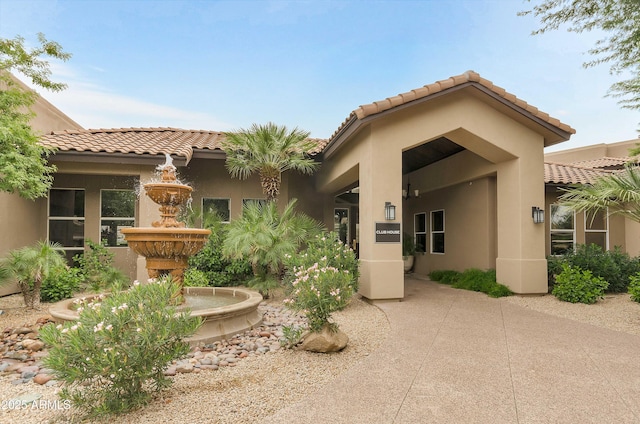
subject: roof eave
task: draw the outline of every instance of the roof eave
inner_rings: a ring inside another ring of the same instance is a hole
[[[526,110],[507,100],[488,88],[479,83],[474,81],[470,81],[446,89],[427,96],[416,99],[377,113],[369,115],[360,120],[353,111],[347,121],[340,129],[330,140],[323,152],[323,157],[327,158],[333,155],[342,145],[347,140],[354,135],[365,125],[373,120],[381,118],[402,110],[445,95],[471,87],[475,88],[486,94],[503,105],[515,111],[544,128],[544,147],[548,147],[568,140],[573,133],[564,130],[550,123],[545,121]]]
[[[111,164],[146,165],[157,165],[165,160],[163,155],[159,154],[120,153],[98,152],[78,151],[72,150],[64,151],[58,150],[48,158],[54,162],[74,162]],[[183,156],[178,156],[172,155],[174,165],[179,166],[186,166],[188,160]]]

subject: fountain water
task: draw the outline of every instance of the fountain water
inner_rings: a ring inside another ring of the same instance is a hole
[[[203,249],[211,230],[205,229],[186,228],[184,223],[176,220],[176,216],[181,206],[190,200],[193,188],[177,180],[175,167],[170,156],[166,154],[166,163],[157,167],[162,176],[160,182],[151,182],[143,185],[146,195],[159,205],[161,219],[152,223],[152,227],[135,227],[121,230],[131,249],[145,258],[147,271],[150,278],[156,278],[168,274],[181,285],[181,303],[191,310],[191,315],[202,317],[204,321],[198,332],[188,340],[193,344],[206,343],[228,337],[258,325],[263,321],[257,309],[263,298],[258,292],[241,288],[199,287],[182,287],[184,271],[188,265],[188,258]],[[75,320],[79,316],[73,308],[73,298],[53,305],[50,309],[51,315],[57,320]]]

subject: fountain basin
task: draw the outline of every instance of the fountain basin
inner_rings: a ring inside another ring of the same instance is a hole
[[[207,229],[187,228],[136,227],[122,229],[130,248],[140,255],[150,258],[164,258],[171,259],[187,257],[191,256],[200,251],[207,241],[211,231]]]
[[[190,316],[197,316],[203,318],[203,324],[194,335],[185,340],[193,346],[203,345],[219,340],[230,338],[235,335],[258,326],[262,323],[262,315],[257,309],[263,298],[259,293],[245,288],[233,287],[184,287],[184,294],[187,302],[183,307],[191,309]],[[75,299],[91,299],[93,296],[83,296],[57,302],[49,308],[49,313],[56,322],[73,321],[77,320],[79,316],[74,303]],[[223,306],[213,307],[190,307],[189,302],[190,297],[215,297],[232,298],[238,302]]]
[[[144,185],[144,189],[147,195],[156,203],[162,205],[173,205],[171,206],[181,205],[188,201],[191,195],[193,189],[189,186],[177,183],[167,182],[162,182],[158,183],[148,183]]]

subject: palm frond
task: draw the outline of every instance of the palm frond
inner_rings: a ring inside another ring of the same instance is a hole
[[[640,223],[640,170],[636,166],[627,165],[622,173],[608,175],[600,178],[593,183],[569,188],[559,198],[561,203],[574,211],[594,214],[602,210],[608,210],[609,215],[619,214]]]
[[[253,124],[249,129],[242,129],[232,132],[225,133],[225,138],[220,145],[227,155],[226,167],[233,178],[245,179],[257,172],[263,175],[274,176],[288,170],[293,170],[307,174],[311,174],[319,167],[319,163],[310,158],[308,153],[316,147],[316,143],[308,138],[311,133],[295,128],[291,131],[285,126],[280,126],[270,122],[264,125]]]

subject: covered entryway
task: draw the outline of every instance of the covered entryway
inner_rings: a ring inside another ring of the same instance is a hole
[[[359,251],[361,262],[360,293],[370,299],[400,299],[404,297],[403,266],[401,244],[376,241],[376,227],[389,221],[385,216],[386,202],[396,205],[396,219],[391,223],[400,223],[402,230],[416,236],[416,213],[424,213],[425,252],[416,265],[420,269],[463,268],[485,264],[485,269],[495,265],[499,282],[506,284],[516,293],[541,293],[547,291],[544,226],[533,223],[530,208],[544,205],[543,147],[567,140],[574,130],[534,108],[473,72],[461,75],[356,109],[331,139],[323,154],[323,166],[317,177],[317,190],[334,194],[357,181],[359,188]],[[412,206],[402,197],[409,180],[420,190],[421,201]],[[409,160],[416,160],[409,170],[405,166]]]

